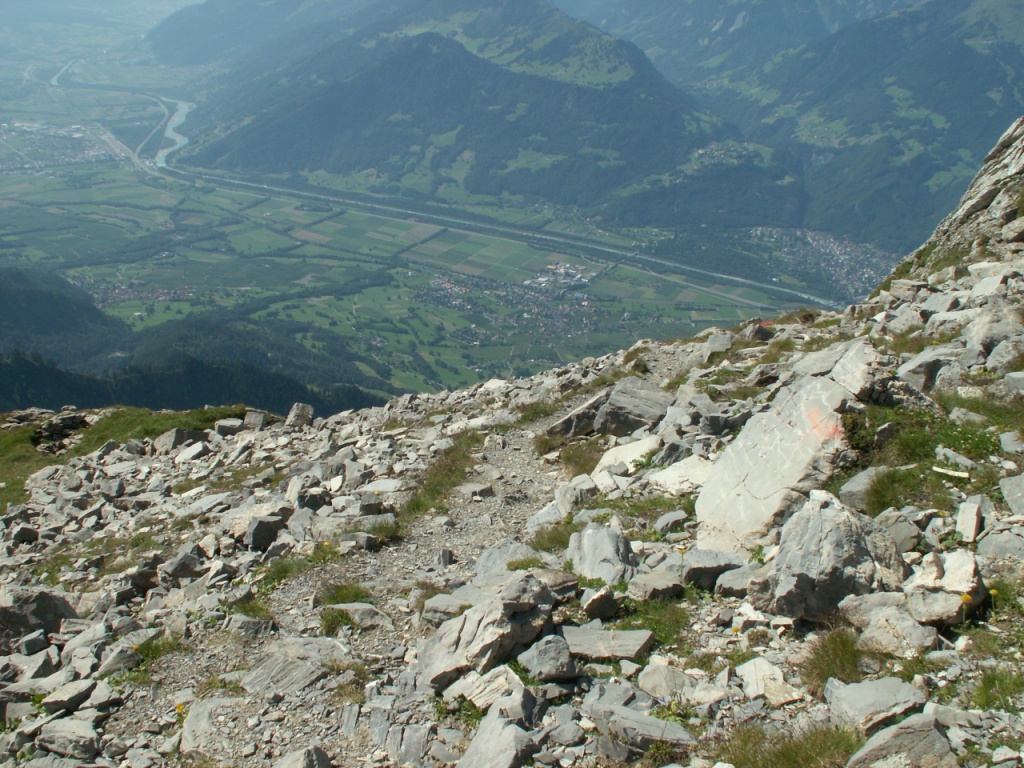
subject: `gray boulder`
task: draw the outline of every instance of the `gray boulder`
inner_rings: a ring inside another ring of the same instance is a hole
[[[194,702],[191,706],[182,728],[180,750],[183,755],[196,752],[209,754],[210,749],[219,744],[221,739],[217,723],[217,716],[220,711],[237,706],[237,700],[226,698],[211,698]]]
[[[534,723],[522,716],[536,706],[532,696],[527,690],[521,690],[494,703],[480,724],[472,741],[456,768],[519,768],[527,763],[540,749],[529,732]]]
[[[25,587],[7,584],[0,586],[0,611],[7,608],[12,617],[10,626],[15,627],[26,625],[34,629],[40,628],[51,634],[59,631],[62,622],[66,619],[78,619],[78,615],[69,601],[70,595],[56,590],[34,587]]]
[[[698,548],[688,550],[683,554],[679,574],[683,581],[709,591],[714,589],[720,576],[729,571],[743,567],[746,563],[746,559],[734,552],[721,552]]]
[[[904,585],[910,613],[918,622],[939,626],[948,626],[964,622],[984,600],[987,594],[974,553],[967,550],[954,550],[945,554],[929,553],[915,569],[914,574]]]
[[[814,491],[804,507],[791,518],[782,529],[779,550],[764,579],[752,583],[750,597],[757,607],[772,613],[820,622],[835,612],[840,602],[849,595],[866,594],[875,591],[898,591],[908,571],[894,541],[870,519],[843,506],[834,496],[824,491]]]
[[[875,522],[880,526],[893,538],[900,552],[905,553],[916,549],[922,537],[921,529],[901,511],[895,508],[891,508],[884,511],[875,518]]]
[[[566,561],[572,561],[575,573],[583,577],[601,579],[607,584],[612,585],[624,580],[629,581],[636,573],[638,562],[628,540],[619,530],[596,523],[590,523],[582,531],[572,534],[565,556]]]
[[[531,677],[544,682],[567,680],[572,680],[579,676],[579,672],[575,663],[572,658],[568,643],[561,637],[554,635],[549,635],[536,643],[518,657],[518,661],[526,668]]]
[[[1024,515],[1024,475],[1004,478],[1000,482],[1000,487],[1003,497],[1013,514],[1018,515]]]
[[[320,747],[307,747],[287,754],[275,763],[273,768],[332,768],[329,756]]]
[[[678,575],[665,570],[656,570],[649,573],[641,574],[633,578],[629,583],[627,595],[634,600],[642,602],[650,600],[669,599],[682,595],[684,591],[684,582]]]
[[[909,717],[900,723],[880,731],[870,738],[859,751],[852,756],[847,764],[847,768],[879,768],[883,766],[899,766],[903,768],[955,768],[958,764],[942,727],[934,716],[926,714],[917,714]]]
[[[507,585],[497,597],[471,608],[461,615],[444,622],[433,636],[422,645],[418,658],[417,671],[422,683],[437,690],[445,689],[455,678],[472,669],[483,674],[507,659],[516,647],[525,647],[539,635],[549,621],[554,599],[547,587],[530,574],[523,574],[519,579]]]
[[[91,723],[73,718],[63,718],[48,722],[43,725],[36,740],[37,745],[48,752],[64,757],[89,761],[99,754],[99,736]]]
[[[883,466],[869,468],[859,473],[846,482],[839,491],[838,496],[841,502],[849,507],[862,511],[866,508],[867,494],[872,484],[877,476],[886,472],[890,468]]]
[[[594,430],[600,433],[621,436],[629,435],[639,429],[652,427],[663,418],[675,399],[674,395],[666,392],[655,384],[636,377],[628,377],[617,382],[612,389],[608,399],[597,412],[594,422]]]
[[[1020,560],[1024,560],[1024,527],[1014,527],[1005,530],[993,531],[980,540],[977,546],[977,555],[989,558],[1008,558]]]
[[[299,429],[309,426],[312,422],[314,414],[314,409],[311,405],[300,403],[295,403],[290,410],[285,422],[285,426],[288,427]]]
[[[847,597],[839,605],[839,614],[861,631],[857,644],[862,647],[902,657],[933,648],[937,641],[937,632],[934,627],[921,625],[910,615],[906,595],[894,592]]]
[[[897,678],[883,678],[859,683],[845,685],[833,679],[826,684],[825,697],[831,709],[831,718],[836,724],[854,727],[869,734],[896,718],[923,708],[926,700],[925,695],[915,687]]]
[[[251,693],[294,693],[307,688],[327,676],[327,670],[306,660],[293,658],[273,651],[259,657],[242,680],[240,685]]]

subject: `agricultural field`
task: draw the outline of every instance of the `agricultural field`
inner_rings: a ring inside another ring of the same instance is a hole
[[[765,293],[664,268],[659,274],[620,262],[612,251],[638,250],[663,236],[657,231],[608,232],[570,211],[546,205],[468,197],[451,185],[452,217],[414,214],[358,202],[351,195],[370,191],[378,181],[365,174],[342,177],[313,173],[306,180],[319,197],[218,174],[165,173],[153,164],[171,106],[164,98],[185,98],[178,75],[140,60],[124,67],[125,50],[100,48],[104,30],[82,29],[76,46],[47,51],[26,33],[0,59],[0,266],[30,267],[57,274],[88,292],[99,307],[140,335],[204,316],[217,328],[229,322],[282,329],[322,363],[343,348],[353,356],[334,365],[353,366],[380,393],[461,387],[495,376],[521,375],[579,358],[627,347],[639,338],[684,337],[713,325],[728,326],[787,306]],[[543,166],[549,157],[520,157],[523,167]],[[440,145],[451,138],[440,134],[431,139]],[[574,249],[571,240],[594,245]],[[493,224],[474,225],[481,216]]]
[[[295,338],[317,352],[312,332],[316,327],[344,338],[367,359],[383,363],[366,374],[381,377],[380,388],[421,389],[463,386],[486,377],[522,373],[630,345],[636,338],[686,336],[711,325],[730,326],[778,305],[750,288],[701,283],[680,274],[660,274],[541,249],[509,239],[288,197],[147,176],[110,161],[48,169],[47,175],[0,175],[0,265],[35,265],[54,270],[89,292],[103,309],[139,330],[204,312],[231,310],[260,320],[296,323]],[[385,282],[353,295],[343,290],[348,280],[377,272]]]

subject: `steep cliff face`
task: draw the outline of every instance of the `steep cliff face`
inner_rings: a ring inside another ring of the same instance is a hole
[[[927,278],[931,266],[939,263],[962,267],[977,261],[1014,259],[1024,253],[1024,116],[1009,128],[986,158],[982,169],[974,179],[956,209],[940,223],[925,246],[900,266],[910,265],[909,275]]]
[[[318,418],[300,404],[279,424],[256,414],[145,438],[137,413],[17,414],[3,433],[0,497],[11,499],[0,524],[0,713],[11,725],[0,737],[0,767],[11,768],[34,750],[34,767],[95,765],[149,768],[185,760],[256,768],[337,765],[519,768],[525,764],[596,768],[644,757],[644,765],[829,766],[1013,766],[1024,736],[1019,662],[1024,574],[1024,252],[1014,232],[1024,134],[1019,122],[999,144],[956,212],[872,299],[840,313],[807,311],[676,342],[641,341],[631,349],[518,380],[494,380],[468,390],[398,397],[385,406]],[[34,443],[61,456],[52,466],[32,455]]]

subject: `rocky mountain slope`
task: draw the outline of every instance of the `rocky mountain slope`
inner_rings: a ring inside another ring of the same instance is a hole
[[[1018,598],[1024,552],[1024,315],[1024,219],[1021,208],[1024,118],[1001,140],[957,210],[870,300],[839,313],[804,312],[677,342],[640,342],[631,349],[523,379],[489,382],[465,391],[403,396],[379,408],[318,418],[299,404],[278,424],[255,412],[204,431],[171,430],[154,439],[111,440],[92,452],[46,466],[4,464],[8,483],[24,481],[25,493],[0,516],[0,707],[8,726],[0,738],[0,764],[51,768],[178,765],[295,766],[613,766],[636,759],[646,766],[1017,766],[1022,761],[1024,681],[1019,665],[1024,609]],[[11,432],[58,456],[118,414],[15,414]]]

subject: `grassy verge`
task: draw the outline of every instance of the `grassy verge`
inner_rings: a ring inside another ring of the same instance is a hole
[[[124,443],[132,439],[152,439],[173,428],[198,430],[211,429],[219,419],[244,417],[246,409],[243,405],[178,412],[155,412],[140,408],[117,408],[81,433],[82,441],[58,459],[36,451],[35,429],[30,426],[0,432],[0,497],[0,510],[8,503],[20,503],[28,498],[23,487],[26,479],[32,474],[50,465],[63,463],[68,459],[83,456],[96,450],[111,440]]]
[[[465,432],[453,438],[454,444],[440,453],[424,473],[420,480],[418,488],[401,509],[401,516],[406,519],[424,514],[432,509],[442,511],[446,509],[447,498],[453,489],[465,481],[470,470],[476,462],[472,455],[483,444],[483,435],[478,432]]]

